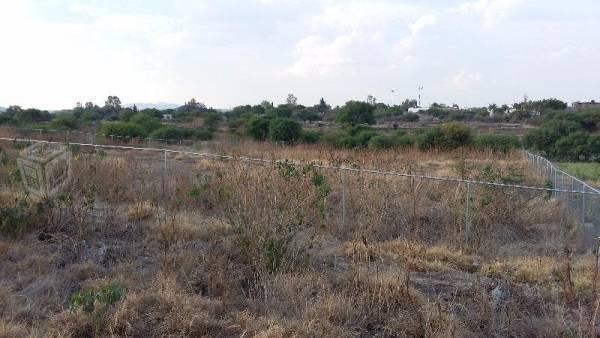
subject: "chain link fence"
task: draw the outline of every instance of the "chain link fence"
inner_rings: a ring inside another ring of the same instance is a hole
[[[242,220],[268,220],[295,212],[300,219],[315,224],[325,224],[337,234],[363,233],[365,238],[413,238],[432,243],[460,244],[492,251],[517,243],[528,248],[560,247],[568,237],[580,249],[591,248],[598,233],[600,206],[600,191],[563,172],[541,157],[526,153],[528,162],[538,175],[547,178],[546,186],[534,185],[530,182],[505,182],[441,177],[417,173],[406,173],[339,166],[227,155],[206,148],[199,152],[182,150],[183,144],[172,147],[151,147],[146,139],[140,143],[122,143],[104,138],[102,143],[89,139],[94,134],[53,134],[10,129],[11,135],[2,134],[4,143],[56,142],[96,151],[82,153],[75,162],[80,174],[99,184],[110,184],[99,177],[106,173],[117,188],[105,190],[107,195],[122,190],[129,194],[115,196],[117,200],[147,199],[159,205],[174,201],[179,205],[185,205],[191,196],[206,194],[204,198],[211,208],[221,208],[231,214],[240,214]],[[69,137],[64,140],[55,136]],[[100,148],[104,154],[98,155]]]
[[[556,190],[552,192],[553,197],[561,201],[565,206],[570,216],[581,224],[588,240],[592,241],[600,235],[600,190],[573,176],[563,171],[550,161],[544,157],[528,152],[524,152],[529,164],[536,172],[540,176],[545,178],[545,185]],[[568,190],[580,192],[580,194],[564,193],[559,190]]]

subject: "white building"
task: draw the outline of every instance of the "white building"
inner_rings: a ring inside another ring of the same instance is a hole
[[[421,112],[429,110],[427,109],[429,108],[419,107],[412,107],[408,109],[408,113],[412,113],[419,114]]]

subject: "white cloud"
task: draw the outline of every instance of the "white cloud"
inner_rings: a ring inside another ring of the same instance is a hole
[[[468,88],[479,83],[482,79],[482,75],[476,72],[472,73],[467,72],[465,69],[460,69],[451,79],[451,83],[454,88],[459,90],[463,90]]]
[[[341,2],[326,2],[321,11],[318,15],[309,17],[305,23],[307,27],[313,27],[320,30],[325,29],[332,29],[338,31],[351,32],[356,34],[383,30],[387,30],[392,26],[403,26],[419,15],[421,11],[416,7],[401,3],[385,1],[356,1],[349,0]]]
[[[418,33],[423,29],[428,26],[435,25],[437,22],[437,17],[431,14],[428,14],[423,16],[418,19],[412,24],[410,26],[410,30],[412,35],[414,35]]]
[[[393,52],[396,56],[396,58],[401,60],[403,62],[407,62],[413,59],[413,56],[411,55],[411,51],[417,38],[422,30],[429,26],[433,26],[438,22],[438,18],[431,14],[427,14],[420,17],[409,26],[409,34],[401,39],[394,45]]]
[[[108,12],[99,7],[79,4],[71,5],[71,10],[76,13],[87,15],[93,19],[90,25],[94,31],[121,35],[130,38],[148,41],[153,47],[162,48],[174,48],[180,46],[183,42],[186,34],[184,30],[179,27],[181,24],[174,18],[162,15],[126,15]]]
[[[320,36],[309,36],[300,40],[296,45],[294,54],[296,59],[293,65],[288,70],[289,74],[300,77],[305,77],[317,75],[325,75],[330,73],[340,66],[351,63],[353,59],[346,54],[353,41],[352,37],[348,36],[341,36],[336,38],[332,41],[326,41]]]
[[[459,6],[458,11],[464,14],[475,14],[481,16],[484,27],[492,27],[506,16],[508,12],[514,8],[521,0],[476,0],[474,1],[467,1]]]

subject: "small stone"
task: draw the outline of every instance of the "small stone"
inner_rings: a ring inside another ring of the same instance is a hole
[[[491,296],[494,303],[497,304],[504,302],[508,300],[510,296],[510,290],[502,285],[500,284],[494,288],[491,293]]]
[[[110,257],[109,249],[106,245],[102,244],[98,250],[96,254],[96,262],[103,265],[107,264],[111,258]]]

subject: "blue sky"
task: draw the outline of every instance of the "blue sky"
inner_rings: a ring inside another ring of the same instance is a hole
[[[519,101],[525,93],[531,98],[557,97],[566,101],[600,99],[600,42],[600,2],[596,0],[432,0],[410,1],[374,0],[366,1],[342,0],[177,0],[173,1],[139,0],[70,1],[66,0],[0,1],[0,106],[15,104],[52,109],[72,107],[77,101],[102,103],[108,95],[117,95],[125,102],[165,102],[182,103],[192,97],[211,106],[222,108],[268,100],[281,104],[289,93],[294,93],[302,104],[315,104],[321,96],[334,105],[353,99],[365,99],[370,93],[386,104],[415,96],[417,86],[424,85],[425,103],[440,102],[470,106]]]

